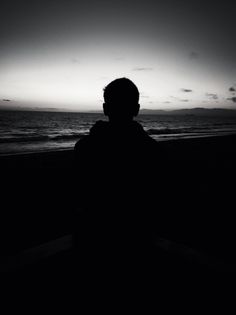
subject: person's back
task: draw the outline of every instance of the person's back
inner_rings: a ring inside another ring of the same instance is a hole
[[[82,212],[78,221],[77,232],[84,251],[89,258],[88,251],[104,257],[113,257],[113,261],[123,260],[127,263],[137,256],[143,257],[145,252],[146,260],[152,244],[152,197],[150,191],[151,181],[154,170],[154,160],[156,159],[157,145],[156,141],[149,137],[140,124],[133,120],[139,110],[139,93],[137,88],[130,80],[123,78],[112,82],[104,89],[104,112],[108,117],[110,121],[99,121],[90,129],[90,134],[76,143],[75,148],[79,194],[78,199]]]

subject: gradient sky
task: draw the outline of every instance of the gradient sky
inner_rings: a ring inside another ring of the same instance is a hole
[[[134,81],[141,93],[140,102],[142,108],[163,109],[201,107],[213,107],[236,108],[236,44],[235,35],[236,25],[235,12],[236,6],[233,1],[224,1],[217,3],[213,1],[149,1],[122,1],[88,1],[51,0],[43,1],[11,1],[7,0],[1,6],[0,33],[0,107],[13,108],[17,107],[46,108],[55,108],[73,110],[94,110],[101,109],[103,97],[103,88],[112,80],[118,77],[127,77]]]

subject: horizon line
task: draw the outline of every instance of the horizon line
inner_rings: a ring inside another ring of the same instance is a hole
[[[21,107],[9,108],[1,106],[0,107],[0,111],[19,111],[40,112],[62,112],[67,113],[65,112],[72,113],[90,113],[99,114],[99,113],[103,114],[103,110],[78,110],[74,109],[56,108],[41,108],[37,107],[33,108],[27,107]],[[206,107],[191,107],[187,108],[182,108],[166,109],[162,109],[154,108],[156,109],[144,108],[139,109],[139,113],[143,111],[156,112],[154,111],[163,112],[167,112],[182,111],[187,110],[185,111],[192,110],[206,110],[213,111],[217,110],[230,111],[236,111],[236,108],[232,108],[214,107],[210,108]]]

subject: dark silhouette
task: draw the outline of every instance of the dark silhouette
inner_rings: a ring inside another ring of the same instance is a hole
[[[109,121],[97,121],[90,131],[90,134],[76,143],[75,147],[76,163],[83,181],[88,186],[81,185],[84,194],[93,192],[98,198],[83,198],[85,202],[84,206],[86,209],[91,202],[93,206],[99,206],[101,201],[102,207],[106,206],[106,200],[114,196],[112,207],[117,206],[124,196],[126,200],[125,204],[132,200],[132,204],[141,190],[143,176],[147,177],[149,165],[153,165],[152,162],[157,143],[147,134],[139,123],[132,119],[139,114],[139,91],[131,80],[124,78],[112,81],[104,90],[104,102],[103,106],[104,114],[108,117]],[[127,195],[123,195],[126,191]],[[149,184],[146,181],[145,185]]]
[[[90,265],[91,269],[95,268],[100,260],[108,262],[110,267],[119,264],[119,268],[129,268],[135,271],[135,265],[143,264],[152,254],[153,213],[154,197],[152,186],[152,181],[155,177],[155,171],[160,155],[157,156],[157,142],[149,136],[138,122],[134,121],[134,117],[138,115],[139,109],[139,91],[133,82],[126,78],[121,78],[113,81],[104,89],[104,102],[103,106],[104,114],[108,117],[108,121],[97,121],[91,129],[90,134],[77,142],[75,146],[75,154],[77,169],[78,195],[78,218],[75,222],[75,238],[78,242],[80,250],[86,258],[86,268]]]

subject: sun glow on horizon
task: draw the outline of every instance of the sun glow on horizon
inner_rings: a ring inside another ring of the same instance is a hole
[[[115,55],[105,49],[101,49],[94,52],[84,51],[78,49],[69,53],[65,51],[63,55],[52,51],[47,57],[38,62],[37,56],[32,55],[30,59],[24,57],[19,60],[5,62],[3,69],[0,74],[0,98],[4,99],[8,98],[23,106],[27,104],[41,104],[42,107],[50,105],[58,109],[63,108],[83,110],[100,109],[103,98],[103,88],[111,81],[119,77],[127,77],[134,81],[140,92],[140,103],[142,107],[153,109],[168,109],[184,107],[194,107],[203,104],[215,107],[230,104],[226,101],[228,89],[232,81],[221,73],[217,73],[215,68],[209,69],[200,61],[194,62],[187,56],[179,54],[173,55],[156,50],[156,53],[145,48],[132,56],[132,48],[128,51],[126,46],[126,55]],[[210,95],[218,95],[214,98]]]

